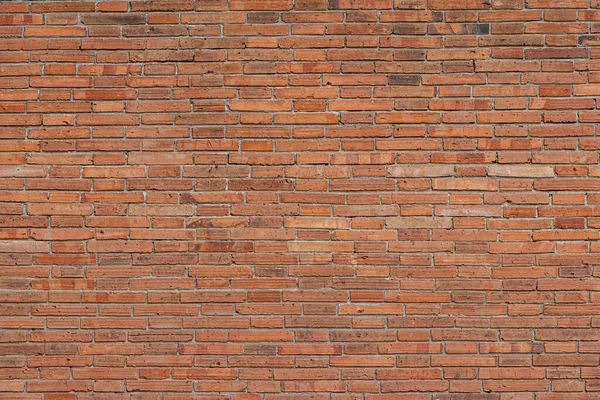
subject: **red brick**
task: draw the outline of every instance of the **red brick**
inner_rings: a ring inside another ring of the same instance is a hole
[[[600,388],[598,366],[599,313],[597,273],[600,190],[596,98],[600,94],[598,0],[270,0],[76,1],[0,3],[0,228],[0,399],[115,399],[322,400],[522,400],[595,399]]]

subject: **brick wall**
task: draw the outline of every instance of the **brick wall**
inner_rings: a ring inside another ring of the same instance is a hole
[[[89,400],[591,400],[600,398],[600,242],[600,182],[597,96],[600,85],[600,0],[166,0],[162,1],[0,2],[0,399]]]

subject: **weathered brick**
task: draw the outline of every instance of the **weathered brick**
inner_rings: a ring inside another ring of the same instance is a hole
[[[57,1],[0,3],[0,293],[0,399],[114,399],[323,400],[524,400],[595,399],[600,391],[597,274],[600,186],[596,132],[599,87],[600,2],[596,0],[221,0]]]
[[[489,176],[512,177],[519,178],[550,177],[554,177],[554,170],[551,166],[535,165],[510,165],[504,164],[502,165],[492,165],[488,166],[487,171]]]

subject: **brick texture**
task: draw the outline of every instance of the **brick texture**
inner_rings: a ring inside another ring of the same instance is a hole
[[[600,400],[600,169],[598,165],[600,106],[600,0],[154,0],[150,1],[0,1],[0,400]]]

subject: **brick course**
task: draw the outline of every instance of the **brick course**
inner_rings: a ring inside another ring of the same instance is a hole
[[[600,93],[600,0],[153,0],[149,1],[41,1],[0,3],[0,400],[563,400],[600,399],[600,181],[597,97]]]

